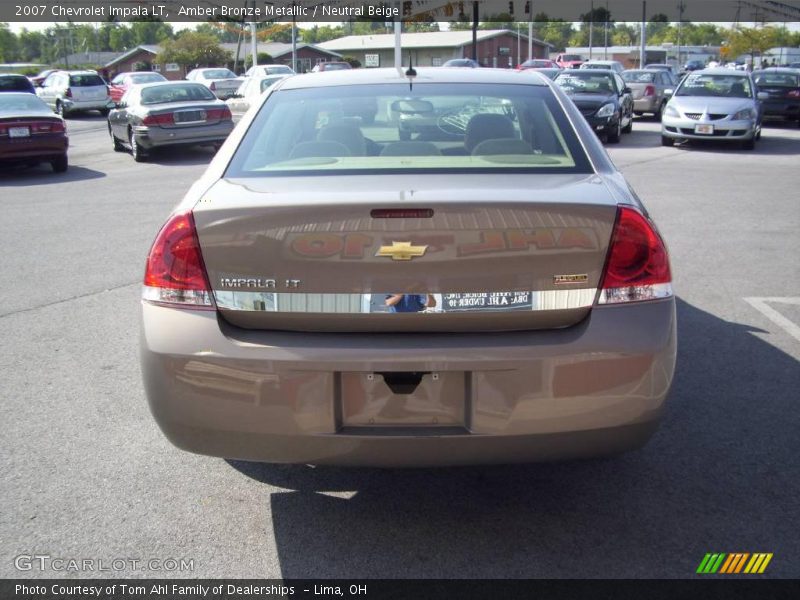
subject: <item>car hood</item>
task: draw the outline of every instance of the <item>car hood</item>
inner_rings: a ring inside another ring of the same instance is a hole
[[[754,107],[754,100],[745,98],[710,97],[688,96],[674,96],[670,102],[670,104],[682,112],[711,113],[725,114],[732,113],[742,109]]]
[[[586,109],[593,108],[600,108],[601,106],[610,102],[614,102],[615,98],[615,94],[590,94],[581,93],[577,94],[568,94],[578,108]]]

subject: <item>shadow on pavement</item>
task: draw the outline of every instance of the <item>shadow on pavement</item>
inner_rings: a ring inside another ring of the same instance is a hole
[[[285,490],[270,494],[272,525],[283,577],[373,577],[380,578],[427,577],[459,578],[478,577],[692,577],[705,552],[775,552],[767,575],[794,577],[800,548],[792,523],[800,521],[799,413],[797,406],[800,372],[796,360],[754,335],[761,330],[724,320],[678,300],[679,354],[675,380],[663,426],[644,449],[614,458],[577,462],[470,468],[391,470],[271,465],[229,460],[232,466],[253,479]]]
[[[146,162],[162,165],[193,165],[208,164],[213,158],[215,154],[211,147],[205,146],[179,146],[172,148],[167,147],[151,150]]]
[[[24,187],[36,185],[46,185],[56,183],[76,182],[107,177],[105,173],[79,166],[70,166],[65,173],[54,173],[48,162],[29,167],[8,167],[0,168],[0,187],[9,186]]]

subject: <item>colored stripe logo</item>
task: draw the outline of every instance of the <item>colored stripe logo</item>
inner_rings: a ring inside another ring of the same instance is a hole
[[[760,574],[764,573],[773,556],[773,553],[706,553],[696,571],[697,574]]]

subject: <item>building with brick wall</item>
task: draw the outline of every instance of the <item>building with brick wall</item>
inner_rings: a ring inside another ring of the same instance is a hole
[[[443,31],[435,32],[403,33],[401,39],[403,65],[407,65],[410,58],[415,66],[439,66],[453,58],[472,58],[472,31]],[[512,30],[502,29],[498,30],[478,30],[477,35],[477,60],[483,67],[512,68],[527,59],[528,35]],[[394,34],[369,35],[347,36],[318,44],[318,47],[357,59],[365,67],[394,67],[394,52],[395,38]],[[547,58],[552,47],[539,39],[532,39],[533,58]]]

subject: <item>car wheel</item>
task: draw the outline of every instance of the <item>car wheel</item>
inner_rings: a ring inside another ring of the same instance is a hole
[[[753,138],[752,138],[748,140],[744,140],[741,145],[742,149],[747,150],[754,150],[755,148],[755,142],[756,140],[754,136]]]
[[[633,115],[631,115],[628,123],[625,127],[621,129],[621,133],[628,134],[632,132],[633,124]]]
[[[111,138],[113,145],[113,150],[116,152],[121,152],[125,150],[125,148],[121,142],[117,139],[113,133],[110,124],[109,127],[109,134]]]
[[[63,104],[59,101],[56,101],[55,110],[56,114],[57,114],[63,118],[67,118],[67,113],[64,108]]]
[[[661,145],[663,146],[667,146],[669,147],[674,146],[675,142],[676,141],[672,138],[667,136],[662,135],[661,138]]]
[[[51,160],[51,167],[55,173],[62,173],[67,171],[68,167],[68,158],[66,154],[63,154],[55,159]]]
[[[131,155],[136,162],[145,162],[147,157],[146,153],[142,149],[136,139],[131,130],[129,130],[129,143],[131,151]]]
[[[656,122],[661,122],[666,104],[665,102],[662,102],[658,110],[654,115],[654,118]]]
[[[607,143],[611,144],[615,144],[620,142],[621,134],[622,131],[621,126],[621,122],[618,120],[616,124],[615,131],[607,133],[606,140],[607,138]]]

